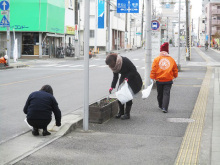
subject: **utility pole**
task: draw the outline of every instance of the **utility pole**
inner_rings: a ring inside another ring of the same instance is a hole
[[[168,39],[169,40],[168,34],[169,32],[168,25],[168,16],[167,18],[167,42],[169,43]]]
[[[189,40],[189,36],[190,38],[189,33],[189,13],[188,15],[189,11],[189,0],[184,1],[186,2],[186,48],[187,46],[186,53],[186,60],[190,60],[190,46],[189,43],[190,45]]]
[[[75,45],[74,43],[75,47],[75,54],[76,58],[79,58],[80,54],[79,49],[79,42],[78,37],[79,37],[78,33],[79,31],[78,26],[79,18],[78,14],[79,10],[78,12],[79,2],[78,1],[80,0],[75,0],[75,24],[77,29],[76,32],[78,34],[75,34]]]
[[[142,14],[141,27],[141,42],[142,42],[141,46],[143,47],[143,42],[144,44],[143,39],[143,27],[144,13],[144,0],[143,1],[142,10]]]
[[[150,83],[150,74],[152,62],[151,61],[152,55],[152,51],[151,34],[152,33],[151,26],[151,0],[145,0],[146,6],[145,4],[146,8],[145,7],[146,11],[146,17],[145,21],[146,25],[146,37],[145,41],[149,43],[147,43],[145,44],[146,48],[144,49],[146,49],[145,64],[145,88],[150,85],[151,81]]]
[[[94,37],[95,41],[94,46],[94,51],[97,52],[97,32],[98,24],[97,26],[98,22],[98,0],[95,0],[95,39]]]
[[[90,20],[90,0],[87,0],[84,5],[85,5],[84,16],[84,112],[83,123],[83,127],[84,131],[88,131],[89,111],[89,38]]]
[[[110,29],[110,0],[108,0],[106,4],[107,6],[107,35],[106,39],[107,37],[107,42],[106,43],[107,49],[106,54],[110,54],[110,32],[111,34]]]
[[[128,16],[126,12],[125,19],[125,48],[127,51],[127,46],[128,42],[127,37],[128,30],[127,29],[127,18]]]
[[[8,58],[7,62],[10,67],[10,63],[11,51],[11,45],[10,30],[10,26],[8,26],[7,27],[7,52]],[[10,25],[10,8],[11,7],[9,7],[7,17],[7,21],[8,19],[9,25]],[[9,5],[10,6],[10,0],[8,0]]]
[[[179,0],[179,22],[178,35],[178,63],[177,65],[178,67],[179,72],[181,68],[180,63],[180,24],[181,10],[181,0]]]

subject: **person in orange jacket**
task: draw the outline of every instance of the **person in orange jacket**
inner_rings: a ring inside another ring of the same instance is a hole
[[[160,109],[165,113],[167,113],[170,99],[170,91],[173,83],[173,79],[178,77],[178,70],[177,65],[175,61],[169,54],[169,46],[168,42],[165,42],[160,48],[160,52],[159,56],[155,58],[152,65],[152,69],[150,74],[150,78],[156,81],[157,89],[157,98],[159,106]]]
[[[92,50],[90,48],[89,53],[89,58],[92,58]]]
[[[0,58],[0,63],[4,64],[6,67],[7,63],[8,57],[6,54],[5,56]]]

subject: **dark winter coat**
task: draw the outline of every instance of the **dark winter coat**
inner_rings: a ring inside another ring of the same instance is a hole
[[[141,90],[142,86],[142,80],[140,74],[138,73],[136,68],[132,62],[126,57],[122,57],[122,66],[120,71],[118,72],[120,73],[113,73],[113,80],[111,86],[113,88],[115,88],[119,77],[119,74],[121,74],[121,76],[119,82],[119,86],[122,83],[126,77],[128,79],[128,83],[132,90],[134,94],[138,93]]]
[[[58,106],[58,104],[54,96],[44,91],[37,91],[30,94],[27,100],[23,110],[26,115],[27,113],[27,119],[32,120],[51,120],[52,118],[52,112],[54,113],[56,121],[56,125],[59,126],[61,125],[61,112]]]

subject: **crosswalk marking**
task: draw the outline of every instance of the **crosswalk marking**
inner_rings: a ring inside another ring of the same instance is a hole
[[[59,66],[54,66],[57,67],[65,67],[70,65],[57,65]]]
[[[49,67],[55,68],[66,69],[71,68],[75,69],[79,68],[80,69],[84,68],[84,66],[82,63],[81,65],[79,64],[80,65],[68,64],[53,63],[55,64],[48,63],[50,64],[38,65],[33,65],[32,68],[36,68],[40,67],[45,68],[51,68]],[[109,68],[107,67],[109,66],[104,63],[99,63],[101,64],[93,65],[95,64],[91,64],[90,63],[89,68],[96,68],[94,67],[101,68]],[[136,58],[132,59],[132,61],[143,61],[146,59],[140,58]],[[137,66],[136,67],[136,68],[141,69],[145,69],[145,67]],[[95,59],[93,60],[100,61],[104,59],[102,59]]]
[[[83,65],[71,65],[68,67],[83,67]]]
[[[97,66],[102,68],[106,67],[109,67],[106,65],[100,65],[102,66]]]

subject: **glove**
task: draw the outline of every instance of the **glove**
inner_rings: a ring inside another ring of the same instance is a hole
[[[111,93],[113,89],[114,88],[110,88],[109,91],[110,95]]]
[[[61,126],[61,123],[59,122],[60,123],[56,122],[56,126],[59,126],[57,127]]]
[[[128,82],[128,79],[127,78],[123,79]]]

